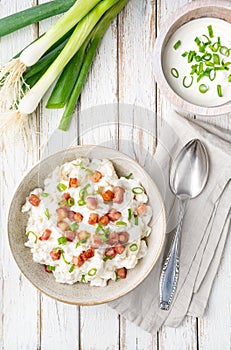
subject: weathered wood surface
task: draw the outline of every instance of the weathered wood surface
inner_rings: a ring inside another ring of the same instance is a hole
[[[60,349],[107,350],[192,350],[196,349],[207,350],[230,350],[230,305],[231,301],[230,290],[230,238],[227,243],[226,250],[214,286],[207,311],[203,319],[187,318],[178,329],[163,327],[158,334],[150,335],[118,315],[107,306],[83,307],[71,306],[57,302],[37,292],[22,275],[18,269],[9,251],[6,230],[6,211],[15,187],[24,173],[38,160],[42,153],[39,147],[49,138],[49,145],[46,150],[46,154],[73,144],[102,144],[119,149],[133,157],[144,165],[146,152],[154,154],[156,143],[155,136],[159,133],[162,117],[171,112],[171,106],[156,88],[153,70],[153,49],[156,33],[171,12],[185,4],[188,0],[131,0],[128,6],[113,23],[104,38],[81,97],[72,126],[71,134],[58,136],[54,133],[62,111],[47,111],[43,102],[31,122],[34,129],[39,132],[33,139],[34,148],[26,157],[24,145],[10,143],[5,139],[1,139],[1,212],[2,216],[0,242],[0,284],[0,313],[0,348],[6,350]],[[5,62],[40,33],[44,32],[53,20],[48,19],[38,26],[31,26],[7,37],[1,39],[0,64]],[[28,0],[2,0],[0,4],[0,17],[34,5],[35,1]],[[120,110],[114,107],[117,102],[143,107],[142,122],[136,108],[128,108],[124,107]],[[229,115],[211,120],[215,123],[231,129]],[[103,121],[90,108],[98,105],[99,114],[104,115]],[[150,111],[157,112],[158,118]]]

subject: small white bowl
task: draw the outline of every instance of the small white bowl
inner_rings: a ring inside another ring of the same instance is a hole
[[[113,149],[97,146],[77,146],[54,154],[43,160],[33,167],[20,183],[13,197],[9,211],[8,220],[8,236],[11,249],[15,260],[21,271],[34,286],[44,293],[60,301],[72,304],[85,305],[93,305],[108,302],[122,296],[132,290],[145,279],[154,266],[160,254],[163,245],[165,234],[165,215],[163,203],[157,188],[153,181],[141,166],[124,154]],[[45,272],[43,266],[33,261],[31,251],[24,246],[26,239],[25,231],[28,218],[28,214],[21,212],[22,206],[25,202],[25,199],[34,188],[44,186],[44,181],[54,168],[74,159],[78,157],[96,158],[100,159],[105,158],[112,161],[119,176],[132,172],[135,178],[139,179],[144,187],[149,197],[149,204],[153,210],[153,216],[150,224],[152,231],[147,240],[148,248],[147,254],[144,258],[140,260],[135,268],[128,271],[127,278],[116,282],[110,281],[106,287],[90,287],[89,284],[77,283],[73,285],[61,284],[57,283],[52,275]]]
[[[231,101],[224,104],[219,106],[209,107],[200,106],[189,102],[184,99],[175,92],[169,84],[164,74],[162,62],[165,46],[172,35],[178,28],[192,20],[207,17],[211,17],[221,19],[231,23],[231,1],[225,0],[195,0],[177,10],[165,23],[158,36],[155,44],[154,63],[156,80],[160,89],[163,93],[177,109],[191,113],[195,115],[208,116],[213,116],[225,114],[231,112]]]

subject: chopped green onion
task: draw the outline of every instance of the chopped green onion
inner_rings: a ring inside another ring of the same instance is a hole
[[[132,217],[132,212],[131,208],[128,208],[128,220],[130,221]]]
[[[214,43],[214,44],[209,46],[209,48],[212,50],[210,51],[217,52],[219,48],[219,43],[218,42]]]
[[[209,37],[212,38],[214,37],[213,29],[211,25],[210,25],[206,28],[208,28]]]
[[[222,88],[221,85],[217,85],[217,92],[219,97],[222,97],[223,96],[222,92]]]
[[[81,280],[81,282],[86,282],[85,277],[85,275],[82,275]]]
[[[220,58],[218,54],[213,54],[213,60],[214,64],[219,65],[220,63]]]
[[[76,222],[72,223],[70,226],[70,230],[74,232],[77,231],[78,227],[79,229],[79,224]]]
[[[51,216],[50,215],[49,209],[47,207],[44,212],[44,213],[48,220],[50,220]]]
[[[138,250],[138,245],[134,243],[135,244],[130,245],[129,248],[132,252],[133,250],[133,252]]]
[[[134,222],[137,227],[138,224],[138,215],[135,215],[134,213]]]
[[[127,226],[127,223],[123,221],[117,221],[116,224],[118,226]]]
[[[99,222],[97,227],[95,231],[95,234],[98,234],[101,230],[103,226],[101,222]]]
[[[193,83],[193,79],[194,81],[193,76],[190,76],[191,79],[189,83],[187,85],[186,82],[187,77],[185,76],[184,75],[183,81],[183,85],[185,88],[189,88]]]
[[[69,262],[65,259],[65,257],[64,252],[61,248],[61,254],[63,259],[65,263],[69,265],[71,263]]]
[[[82,244],[86,243],[89,237],[84,239],[83,239],[78,242],[77,241],[76,248],[77,248]]]
[[[49,195],[49,193],[47,193],[43,192],[42,195],[42,197],[48,197]]]
[[[55,268],[57,267],[50,265],[48,265],[47,268],[49,271],[55,271]]]
[[[178,49],[181,44],[181,42],[179,39],[174,45],[173,47],[176,51]]]
[[[196,55],[195,51],[190,51],[188,55],[188,63],[191,63],[192,62],[195,55]]]
[[[207,35],[203,34],[202,37],[203,35],[206,39],[208,41],[203,43],[206,45],[208,45],[212,42],[211,41]]]
[[[69,207],[72,207],[75,203],[75,201],[73,197],[69,198],[68,197],[67,203]]]
[[[202,83],[199,87],[199,91],[202,93],[206,93],[209,89],[209,87],[207,85],[203,84]]]
[[[95,173],[89,168],[85,168],[85,171],[91,174],[92,175]]]
[[[115,271],[115,281],[116,283],[119,279],[119,276],[117,271]]]
[[[180,56],[185,57],[188,55],[188,52],[186,51]]]
[[[125,176],[126,179],[130,179],[133,175],[133,173],[128,174],[130,175]]]
[[[81,161],[81,162],[77,164],[78,163],[71,163],[75,166],[79,166],[81,169],[85,170],[85,167],[83,165],[83,161]]]
[[[195,59],[198,63],[199,62],[202,60],[202,57],[198,55],[195,57]]]
[[[58,253],[56,252],[61,251],[63,250],[59,247],[55,247],[57,248],[54,248],[54,253]]]
[[[86,202],[82,199],[81,198],[78,202],[78,205],[81,206],[82,206],[86,205]]]
[[[201,44],[201,41],[197,36],[194,41],[195,41],[198,46]]]
[[[60,182],[57,186],[57,190],[60,192],[62,192],[66,190],[67,188],[67,186],[65,184],[61,183]]]
[[[69,273],[73,272],[75,268],[75,265],[72,264],[69,270]]]
[[[88,271],[88,275],[91,276],[95,276],[97,272],[97,269],[96,268],[92,268],[92,269]]]
[[[144,193],[144,189],[141,187],[136,187],[132,189],[132,192],[135,194],[140,194]]]
[[[108,255],[104,257],[103,260],[105,262],[110,259],[113,259],[115,257],[112,255]]]
[[[107,242],[108,240],[108,236],[104,233],[105,234],[101,234],[100,237],[103,242]]]
[[[172,68],[171,71],[172,76],[176,78],[180,77],[179,76],[179,73],[177,69],[176,68]]]
[[[228,77],[228,82],[231,82],[231,73]]]
[[[64,200],[59,201],[58,204],[60,206],[65,206],[67,203],[67,201],[63,199]]]
[[[26,234],[28,238],[30,234],[34,236],[35,238],[34,244],[35,243],[36,244],[38,240],[38,238],[36,234],[32,231],[28,231]]]
[[[67,238],[65,237],[61,237],[57,239],[59,245],[60,244],[65,245],[67,242]]]
[[[202,56],[202,60],[206,61],[210,61],[212,57],[212,54],[208,53],[207,53]]]
[[[212,82],[216,77],[216,71],[215,70],[211,70],[209,74],[209,78]]]
[[[87,194],[87,189],[92,185],[88,184],[84,186],[79,192],[79,197],[80,199],[84,199],[85,198]]]
[[[225,56],[228,57],[230,53],[230,50],[225,46],[221,46],[220,49],[220,53]]]
[[[199,71],[198,72],[199,74],[203,72],[203,62],[200,62],[199,67]]]

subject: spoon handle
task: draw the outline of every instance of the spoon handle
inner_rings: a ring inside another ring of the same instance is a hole
[[[160,309],[168,311],[170,307],[177,285],[179,274],[179,261],[180,243],[180,239],[183,220],[184,215],[187,202],[187,200],[180,200],[180,209],[179,213],[178,224],[176,228],[173,240],[167,257],[164,263],[161,274],[160,281]]]

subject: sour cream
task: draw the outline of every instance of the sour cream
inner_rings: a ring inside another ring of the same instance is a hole
[[[180,27],[171,37],[168,42],[164,51],[162,64],[166,78],[173,90],[180,96],[187,101],[200,106],[208,107],[221,105],[230,101],[231,97],[231,82],[228,82],[228,77],[231,73],[231,65],[229,66],[229,70],[221,70],[216,72],[216,78],[212,81],[207,77],[203,77],[198,83],[194,74],[193,84],[188,88],[183,87],[183,79],[185,75],[190,80],[191,65],[198,63],[194,61],[188,64],[187,57],[182,57],[182,53],[195,50],[198,53],[198,47],[195,41],[196,36],[202,41],[206,41],[204,34],[209,37],[208,26],[211,25],[213,29],[214,37],[210,39],[214,42],[220,37],[221,45],[231,49],[231,24],[223,20],[212,18],[201,18],[189,22]],[[209,90],[205,93],[201,93],[198,87],[202,84],[208,85]],[[231,55],[228,57],[217,52],[222,60],[225,62],[231,62]],[[175,68],[179,72],[179,77],[175,78],[171,73],[171,68]],[[221,85],[223,97],[218,97],[217,85]],[[174,44],[180,40],[181,44],[177,49],[174,49]],[[201,52],[200,55],[204,55]]]

